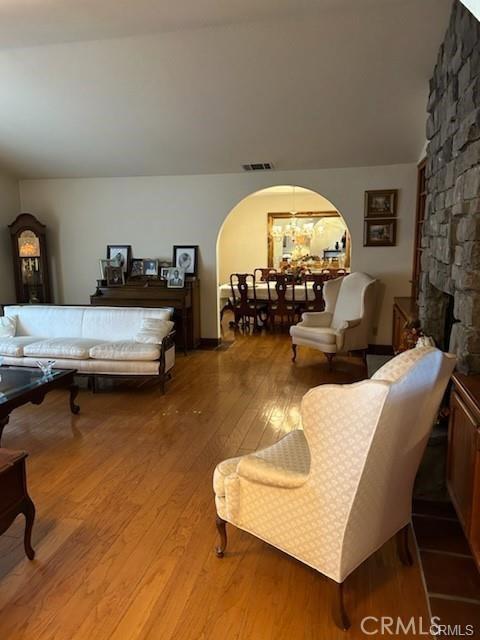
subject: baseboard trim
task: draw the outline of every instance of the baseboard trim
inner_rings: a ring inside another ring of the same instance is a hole
[[[217,348],[221,345],[222,341],[221,338],[214,339],[212,338],[201,338],[200,343],[198,348],[202,350],[213,350]]]
[[[393,346],[391,345],[373,344],[369,344],[368,349],[368,353],[374,355],[394,355]]]

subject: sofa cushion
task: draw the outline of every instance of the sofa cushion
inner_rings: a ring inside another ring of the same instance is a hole
[[[6,315],[10,317],[16,314],[17,320],[16,335],[23,336],[34,336],[38,340],[48,338],[82,338],[81,332],[83,312],[83,308],[66,306],[44,305],[26,305],[18,305],[6,306],[4,310]]]
[[[102,360],[126,360],[145,361],[156,360],[160,358],[160,347],[156,344],[144,344],[131,341],[117,341],[113,342],[106,342],[92,347],[89,352],[90,358]]]
[[[292,337],[296,337],[325,344],[336,344],[336,335],[335,330],[329,327],[304,327],[301,323],[290,327],[290,334]]]
[[[82,337],[95,338],[105,342],[116,341],[133,341],[137,333],[141,330],[143,322],[146,318],[155,318],[165,320],[169,320],[171,316],[171,308],[153,308],[117,307],[113,308],[103,307],[92,307],[85,310],[82,328]]]
[[[7,316],[0,317],[0,338],[7,338],[15,336],[16,331],[16,327],[17,315]]]
[[[24,348],[25,346],[38,341],[38,338],[31,337],[27,336],[15,336],[17,337],[4,338],[0,338],[0,356],[21,357],[24,355]]]
[[[135,341],[139,343],[154,344],[161,344],[163,339],[171,332],[174,326],[174,322],[155,318],[145,318],[142,324],[142,329],[135,335]]]
[[[101,341],[97,340],[87,339],[81,338],[53,338],[34,342],[24,347],[24,355],[29,357],[46,358],[89,359],[89,350]]]

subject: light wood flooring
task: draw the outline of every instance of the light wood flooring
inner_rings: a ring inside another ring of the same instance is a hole
[[[337,630],[330,618],[331,594],[327,580],[310,568],[243,532],[229,527],[229,550],[222,561],[215,557],[214,505],[211,484],[213,469],[220,460],[267,445],[298,424],[300,398],[309,387],[325,382],[349,382],[365,377],[361,360],[338,358],[334,373],[329,374],[321,354],[300,348],[297,365],[291,365],[289,337],[279,334],[271,336],[240,336],[234,343],[213,351],[198,351],[186,357],[179,355],[174,377],[164,397],[152,383],[137,387],[124,383],[95,394],[85,390],[79,394],[80,416],[70,415],[67,394],[59,391],[46,398],[44,404],[16,409],[4,433],[3,446],[30,452],[27,462],[30,493],[38,509],[33,541],[37,556],[32,563],[25,558],[22,546],[23,520],[20,516],[10,530],[0,538],[0,640],[223,640],[227,639],[274,640],[365,638],[358,627],[363,616],[427,616],[427,602],[418,563],[410,569],[400,565],[392,540],[355,572],[347,584],[347,603],[353,625],[348,635]]]

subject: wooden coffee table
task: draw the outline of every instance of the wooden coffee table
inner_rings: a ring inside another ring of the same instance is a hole
[[[46,394],[54,389],[65,388],[70,391],[70,409],[73,414],[79,414],[80,408],[74,401],[78,393],[78,387],[74,382],[74,376],[77,370],[53,370],[51,375],[46,376],[38,369],[2,366],[0,370],[0,442],[4,427],[8,424],[11,411],[18,407],[28,403],[39,404],[44,400]]]

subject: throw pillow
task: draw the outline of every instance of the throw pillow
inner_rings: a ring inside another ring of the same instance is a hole
[[[170,333],[174,326],[174,322],[167,320],[163,320],[155,318],[145,318],[143,321],[141,330],[135,335],[135,341],[140,343],[155,344],[161,344],[162,340]]]
[[[16,332],[16,324],[17,316],[15,315],[13,316],[6,316],[0,317],[0,338],[5,338],[14,337]]]

